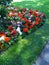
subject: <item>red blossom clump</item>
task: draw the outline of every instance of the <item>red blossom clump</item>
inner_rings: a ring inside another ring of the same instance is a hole
[[[28,32],[28,28],[24,28],[23,31],[23,32],[27,33],[25,32]]]

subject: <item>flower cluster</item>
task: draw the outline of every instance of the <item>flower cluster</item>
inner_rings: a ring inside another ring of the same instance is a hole
[[[21,10],[20,8],[15,8],[13,7],[14,8],[6,7],[8,11],[8,13],[7,13],[7,17],[4,17],[2,21],[4,22],[0,24],[3,25],[4,29],[6,30],[0,32],[0,48],[2,49],[3,48],[6,46],[7,43],[8,43],[8,47],[9,47],[9,45],[11,45],[12,42],[15,42],[17,40],[17,38],[19,38],[19,36],[22,36],[22,37],[25,36],[30,33],[34,28],[39,27],[45,21],[45,15],[37,10],[32,10],[27,8],[22,8]],[[5,25],[2,24],[5,23]],[[26,33],[28,33],[26,34]],[[4,21],[3,20],[4,20]]]

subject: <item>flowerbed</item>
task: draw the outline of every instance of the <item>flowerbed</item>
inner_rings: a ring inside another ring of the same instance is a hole
[[[6,8],[8,11],[6,17],[4,15],[3,18],[0,16],[1,20],[0,25],[1,23],[0,32],[0,50],[2,51],[6,49],[15,43],[19,40],[19,37],[23,38],[27,35],[28,35],[32,32],[33,32],[37,29],[42,25],[44,24],[46,18],[45,15],[37,10],[33,10],[26,8],[22,8],[21,10],[21,8],[7,7]],[[1,32],[1,30],[2,30],[2,31]]]

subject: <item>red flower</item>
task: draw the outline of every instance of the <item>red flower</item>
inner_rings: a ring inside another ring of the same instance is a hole
[[[14,13],[12,13],[11,16],[14,17]]]
[[[17,31],[16,33],[16,30],[13,30],[13,34],[16,35]]]
[[[13,12],[9,12],[8,14],[11,18],[12,16],[13,18],[14,14]]]
[[[9,42],[10,40],[10,38],[9,37],[5,37],[5,42]]]
[[[21,19],[24,17],[21,15],[20,18]]]
[[[31,10],[29,10],[29,13],[32,14],[34,12]]]
[[[38,10],[35,10],[35,12],[38,12]]]
[[[24,18],[24,21],[27,23],[29,23],[28,19]]]
[[[24,23],[24,26],[28,26],[27,22],[25,25]]]
[[[37,16],[38,18],[39,14],[35,12],[34,12],[34,16]]]
[[[40,20],[39,16],[38,18],[37,16],[35,20],[39,22]]]
[[[22,18],[22,20],[25,20],[25,18]]]
[[[14,35],[16,35],[17,31],[16,30],[12,30],[12,32],[10,32]]]
[[[18,16],[22,15],[21,14],[21,12],[18,12]]]
[[[0,38],[2,36],[6,36],[3,32],[3,35],[1,32],[0,34]]]
[[[37,25],[40,23],[37,21],[34,23]]]
[[[29,27],[30,29],[34,27],[34,24],[31,24]]]
[[[14,29],[13,28],[11,24],[8,28],[10,31]]]
[[[27,33],[25,32],[28,32],[28,28],[24,28],[23,31],[23,32]]]

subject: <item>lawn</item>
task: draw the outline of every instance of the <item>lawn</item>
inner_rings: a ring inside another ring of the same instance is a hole
[[[16,7],[17,6],[18,6],[22,8],[27,7],[25,8],[35,9],[36,11],[36,9],[40,11],[40,12],[44,12],[46,16],[46,21],[44,25],[40,28],[39,28],[34,32],[27,36],[23,39],[22,40],[20,36],[18,43],[17,41],[12,47],[11,47],[0,55],[0,65],[32,65],[33,61],[34,63],[35,61],[41,52],[45,45],[45,43],[48,39],[49,41],[49,1],[47,0],[43,1],[45,0],[40,0],[42,1],[39,0],[37,1],[31,1],[27,2],[29,1],[24,1],[23,3],[23,1],[18,3],[18,2],[12,4]]]

